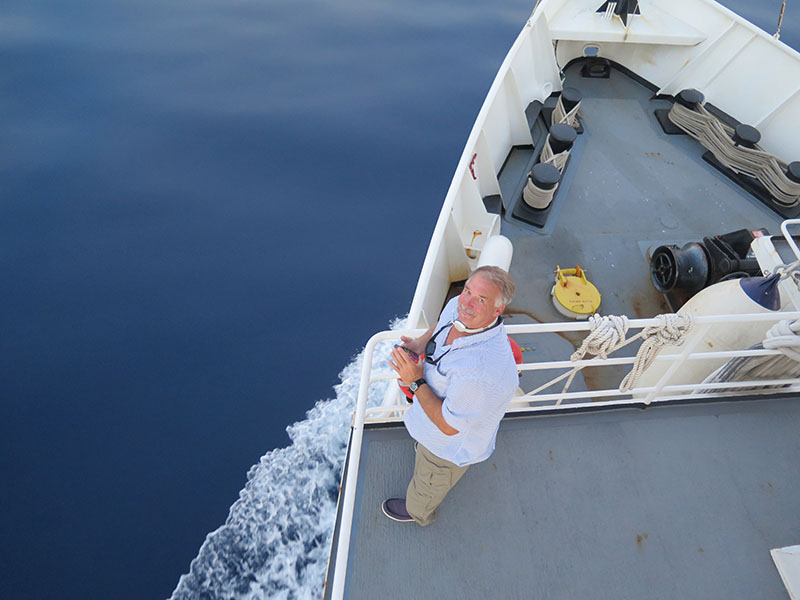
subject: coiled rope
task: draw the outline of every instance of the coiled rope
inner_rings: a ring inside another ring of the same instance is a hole
[[[750,350],[768,349],[780,351],[781,355],[738,357],[729,361],[706,378],[703,383],[769,380],[800,377],[800,320],[782,320],[771,327],[767,332],[763,341],[751,347]],[[772,386],[757,385],[744,388],[736,388],[736,391],[752,391],[786,386]],[[712,389],[699,389],[692,394],[702,394],[719,391]]]
[[[570,360],[575,363],[588,354],[605,360],[613,352],[639,339],[645,339],[636,355],[632,369],[621,382],[618,390],[624,393],[634,388],[642,374],[653,362],[662,348],[667,345],[679,346],[684,342],[692,324],[692,316],[671,313],[655,316],[660,322],[656,325],[646,327],[633,337],[625,339],[629,328],[629,321],[626,316],[602,315],[595,314],[590,317],[591,329],[579,348],[571,355]],[[575,376],[585,366],[579,365],[543,385],[527,395],[533,395],[567,377],[562,393],[566,393]],[[559,399],[556,405],[560,405],[563,399]]]
[[[555,107],[551,115],[551,126],[560,123],[565,123],[576,129],[579,127],[578,116],[578,112],[581,104],[580,100],[568,113],[564,108],[562,96],[559,96]]]
[[[770,327],[762,344],[765,349],[771,349],[779,351],[785,356],[792,359],[793,361],[800,362],[800,320],[791,321],[787,320],[783,320]]]
[[[668,115],[670,120],[708,149],[721,164],[735,172],[754,178],[761,182],[777,202],[786,207],[791,207],[800,203],[800,184],[789,179],[785,172],[788,166],[786,162],[762,149],[756,144],[753,148],[737,145],[733,139],[734,129],[711,114],[705,107],[698,103],[692,110],[675,101]]]
[[[538,209],[543,209],[548,207],[552,201],[556,190],[559,184],[557,182],[552,189],[544,190],[536,186],[529,175],[525,188],[523,190],[523,198],[526,203],[533,208]]]
[[[692,325],[691,315],[666,314],[656,317],[662,321],[659,326],[646,327],[639,335],[645,339],[638,352],[632,369],[621,383],[619,390],[624,393],[635,387],[643,372],[651,365],[662,348],[667,345],[679,346],[683,344]]]
[[[570,150],[568,149],[556,154],[553,152],[550,141],[552,136],[548,133],[544,146],[540,155],[540,162],[552,164],[562,173],[570,154]]]
[[[523,198],[528,205],[537,209],[543,209],[550,205],[558,186],[558,182],[552,189],[543,189],[537,186],[529,174],[523,193]],[[570,154],[569,148],[555,155],[552,149],[550,132],[548,134],[541,153],[539,162],[553,165],[560,172],[562,173]]]

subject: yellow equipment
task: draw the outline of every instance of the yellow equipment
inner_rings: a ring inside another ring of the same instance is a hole
[[[562,269],[558,265],[555,271],[555,282],[551,292],[554,305],[559,312],[568,317],[581,320],[586,319],[597,311],[601,302],[601,295],[595,286],[587,280],[585,272],[580,266],[570,269]]]

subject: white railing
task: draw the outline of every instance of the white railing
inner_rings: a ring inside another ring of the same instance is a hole
[[[686,399],[692,399],[774,392],[800,392],[800,378],[672,385],[668,384],[673,374],[688,361],[779,355],[777,350],[748,349],[707,352],[694,352],[694,345],[703,338],[702,329],[717,324],[736,324],[800,319],[800,312],[773,312],[759,314],[698,316],[693,319],[696,329],[679,353],[659,355],[656,361],[666,361],[669,366],[656,384],[623,392],[616,388],[571,392],[539,393],[516,397],[511,403],[508,413],[535,412],[578,406],[619,406]],[[367,408],[368,391],[373,383],[397,378],[394,371],[372,372],[375,349],[381,341],[400,340],[401,335],[418,335],[424,332],[420,329],[409,331],[386,331],[374,334],[365,347],[360,384],[355,413],[341,507],[341,519],[332,585],[331,598],[339,600],[343,597],[353,518],[353,512],[364,428],[365,422],[399,422],[409,406],[398,392],[398,404]],[[628,356],[604,359],[566,360],[518,364],[519,371],[562,370],[568,372],[577,367],[608,367],[632,365],[636,357]],[[584,321],[505,326],[509,336],[527,334],[561,333],[591,330],[591,323]],[[636,319],[629,321],[629,331],[660,324],[659,319]],[[764,386],[782,386],[775,390],[758,390],[746,389]],[[565,374],[550,383],[555,386]]]

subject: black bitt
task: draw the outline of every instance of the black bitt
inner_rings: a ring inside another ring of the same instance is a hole
[[[577,133],[574,128],[564,123],[559,123],[552,126],[550,130],[550,146],[554,154],[558,154],[571,148],[577,136]]]
[[[792,181],[796,183],[800,183],[800,161],[794,161],[788,165],[786,173],[787,177]]]
[[[688,108],[693,109],[699,104],[703,104],[704,98],[702,93],[695,89],[684,89],[675,98],[678,103]]]
[[[753,148],[761,139],[761,134],[757,129],[749,125],[744,124],[740,124],[735,127],[733,138],[736,144],[749,148]]]
[[[532,169],[530,173],[530,177],[535,186],[540,189],[545,191],[553,189],[560,179],[561,174],[557,168],[551,164],[547,163],[537,163]]]
[[[575,88],[568,87],[563,89],[561,96],[562,103],[566,112],[569,113],[582,99],[582,94]]]

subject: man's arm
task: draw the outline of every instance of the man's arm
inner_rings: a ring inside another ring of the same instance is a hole
[[[415,395],[422,409],[434,424],[446,435],[451,436],[457,434],[459,430],[452,428],[445,420],[442,412],[443,400],[438,397],[427,383],[416,391]],[[416,363],[402,350],[395,348],[392,352],[392,358],[389,362],[390,366],[396,371],[402,380],[409,383],[423,377],[424,369],[423,359]]]
[[[460,432],[448,424],[444,418],[442,412],[443,400],[438,397],[433,391],[429,385],[425,384],[419,388],[415,394],[417,400],[424,411],[429,418],[444,434],[450,436],[455,435]]]

